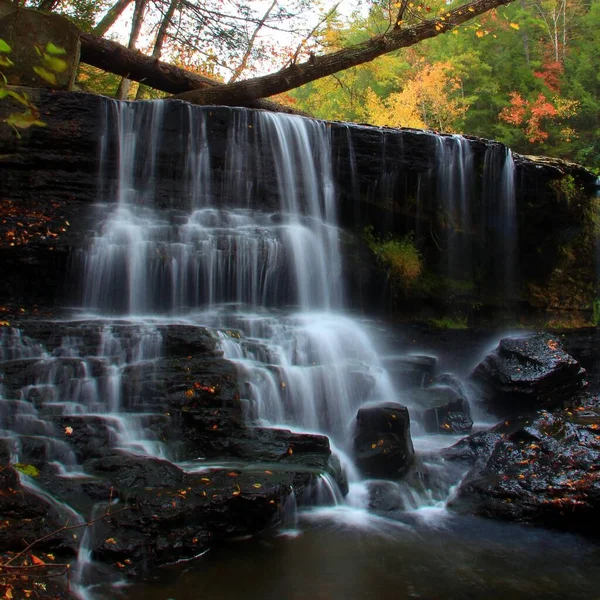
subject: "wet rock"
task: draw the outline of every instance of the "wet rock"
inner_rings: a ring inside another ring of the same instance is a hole
[[[557,407],[586,387],[585,371],[576,360],[564,351],[558,337],[545,333],[516,338],[503,338],[497,348],[484,359],[475,369],[471,378],[481,389],[483,399],[498,412],[506,414],[516,410]]]
[[[181,486],[184,476],[183,470],[168,461],[155,458],[123,454],[109,456],[104,458],[89,460],[84,465],[85,471],[92,475],[100,476],[109,480],[120,490],[126,490],[137,487],[148,487],[157,488],[162,487],[175,488]]]
[[[79,464],[91,458],[103,456],[111,452],[111,449],[115,442],[115,433],[111,429],[106,419],[98,416],[82,415],[54,418],[57,431],[56,437],[71,449]]]
[[[19,551],[35,540],[40,540],[36,547],[40,550],[50,550],[69,555],[76,554],[78,542],[73,536],[72,532],[60,531],[67,524],[74,524],[72,515],[59,509],[54,503],[32,491],[21,483],[17,470],[9,464],[3,464],[0,469],[0,518],[2,522],[2,534],[0,538],[0,551]]]
[[[111,513],[99,522],[94,531],[93,550],[97,559],[114,564],[126,572],[140,572],[157,565],[172,563],[180,559],[191,558],[206,550],[213,544],[232,537],[256,534],[282,521],[284,505],[292,489],[290,473],[265,469],[260,471],[212,470],[199,475],[186,474],[177,487],[137,487],[129,490],[126,504],[112,508]]]
[[[462,439],[451,447],[442,450],[440,454],[446,460],[450,462],[462,463],[469,466],[477,466],[481,468],[486,463],[499,440],[501,440],[503,434],[493,428],[491,431],[478,432]]]
[[[571,410],[539,411],[530,417],[509,420],[495,428],[489,435],[482,434],[450,452],[457,459],[461,453],[474,463],[448,507],[457,512],[498,519],[532,523],[595,534],[600,533],[600,526],[594,516],[600,508],[600,407],[595,403],[590,406],[583,405]],[[473,457],[468,458],[469,449]]]
[[[418,388],[428,386],[433,381],[437,360],[435,357],[423,355],[408,355],[404,356],[387,358],[383,360],[383,364],[398,389]]]
[[[410,394],[411,400],[425,409],[419,413],[418,418],[427,433],[468,433],[472,428],[473,422],[470,416],[470,406],[468,400],[463,396],[457,394],[456,388],[442,385],[437,385],[427,388],[413,390]]]
[[[354,447],[357,467],[367,475],[375,477],[400,477],[405,473],[412,462],[414,455],[414,450],[410,433],[410,421],[408,409],[401,404],[389,402],[375,405],[362,407],[358,412],[354,441]]]

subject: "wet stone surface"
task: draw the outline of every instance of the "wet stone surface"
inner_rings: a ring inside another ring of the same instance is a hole
[[[586,387],[585,371],[575,359],[564,351],[559,337],[546,333],[518,337],[506,338],[501,340],[497,348],[484,359],[474,370],[471,377],[472,381],[480,387],[483,400],[489,404],[495,412],[506,415],[512,412],[530,409],[560,407],[563,402]]]
[[[445,452],[446,459],[469,462],[472,467],[449,503],[449,508],[461,514],[472,514],[491,518],[538,524],[596,535],[600,532],[597,520],[594,516],[600,507],[600,405],[597,397],[587,396],[579,399],[571,408],[552,411],[538,410],[531,416],[508,419],[488,432],[475,434]]]

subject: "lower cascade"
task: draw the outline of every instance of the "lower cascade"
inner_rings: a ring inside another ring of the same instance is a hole
[[[77,299],[56,318],[37,317],[0,327],[0,458],[12,467],[1,470],[0,530],[11,528],[11,540],[0,541],[0,552],[15,552],[14,539],[53,575],[68,568],[72,595],[87,600],[110,598],[366,598],[590,597],[600,580],[591,567],[600,556],[599,548],[575,536],[479,520],[483,516],[582,531],[600,496],[595,475],[600,449],[592,432],[600,425],[600,410],[586,391],[585,371],[554,335],[519,333],[491,346],[488,335],[469,341],[456,331],[428,345],[427,333],[416,328],[402,334],[350,311],[343,248],[329,124],[299,117],[228,108],[225,150],[217,162],[211,149],[212,110],[177,103],[177,146],[185,160],[168,171],[160,157],[164,137],[172,129],[169,102],[122,103],[104,100],[98,171],[98,196],[86,244],[71,255],[69,268]],[[499,285],[511,297],[516,276],[516,225],[512,154],[493,146],[482,186],[497,226],[489,244],[505,261],[494,266]],[[436,190],[440,204],[462,234],[471,228],[476,203],[471,149],[462,136],[448,136],[435,143],[441,167],[421,183]],[[447,233],[447,273],[458,278],[474,268],[466,239]],[[422,349],[449,342],[457,358],[436,359]],[[489,430],[508,406],[535,411],[535,416],[509,418]],[[567,547],[570,574],[548,580],[549,566],[562,564]],[[468,378],[462,363],[488,355]],[[563,407],[564,396],[578,397],[576,409]],[[266,574],[279,567],[287,573],[278,579]],[[590,446],[577,454],[574,438]],[[514,553],[514,538],[529,551]],[[544,483],[527,488],[522,479]],[[274,535],[249,540],[274,528]]]

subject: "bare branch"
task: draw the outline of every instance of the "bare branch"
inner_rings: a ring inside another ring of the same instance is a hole
[[[423,40],[437,36],[498,6],[507,4],[512,0],[475,0],[450,11],[444,17],[434,18],[421,22],[411,27],[395,29],[387,33],[373,37],[363,42],[335,52],[316,57],[303,63],[294,65],[272,74],[226,85],[203,90],[196,90],[179,95],[180,99],[200,104],[244,105],[253,100],[285,92],[320,78],[354,66],[368,62],[378,57],[398,49],[411,46]]]
[[[235,69],[233,74],[229,81],[229,84],[235,82],[246,68],[249,59],[253,50],[257,35],[264,25],[272,10],[277,4],[278,0],[273,0],[272,4],[268,8],[261,20],[257,25],[248,43],[247,49],[239,66]]]
[[[289,62],[287,66],[295,65],[298,59],[300,53],[305,42],[313,36],[321,25],[327,21],[330,17],[334,15],[342,0],[339,1],[312,29],[302,42],[298,46],[293,56]]]
[[[101,37],[105,35],[106,33],[114,24],[133,0],[118,0],[115,5],[112,6],[98,24],[93,28],[92,33]]]

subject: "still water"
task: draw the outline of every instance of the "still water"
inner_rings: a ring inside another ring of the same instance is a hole
[[[145,582],[121,590],[122,598],[128,600],[255,600],[402,600],[406,599],[517,600],[600,600],[600,547],[578,536],[531,527],[451,515],[443,509],[425,509],[390,519],[343,507],[305,513],[300,520],[302,534],[271,536],[260,539],[239,541],[211,551],[194,562],[170,567]]]

